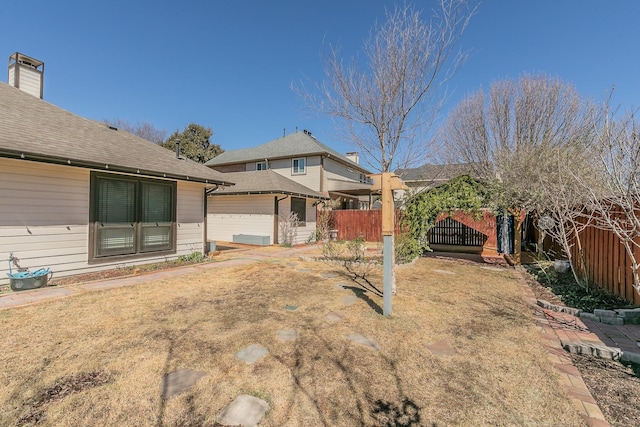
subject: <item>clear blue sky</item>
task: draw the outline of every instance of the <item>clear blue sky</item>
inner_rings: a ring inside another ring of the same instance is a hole
[[[258,145],[298,129],[309,129],[323,142],[342,152],[355,149],[335,139],[332,121],[305,110],[302,101],[289,89],[292,82],[307,78],[315,81],[322,77],[321,51],[324,43],[340,45],[345,53],[355,55],[376,19],[383,20],[385,7],[392,8],[395,2],[390,0],[178,0],[1,0],[0,5],[0,60],[17,51],[45,62],[45,100],[81,116],[97,120],[121,118],[132,122],[146,121],[170,133],[194,122],[214,129],[213,142],[228,150]],[[466,95],[498,80],[517,77],[524,73],[545,73],[573,83],[583,96],[603,100],[615,84],[614,102],[625,108],[640,107],[640,0],[483,0],[460,44],[470,54],[469,59],[449,84],[449,108]],[[433,1],[414,1],[428,16]],[[6,70],[0,80],[6,83]]]

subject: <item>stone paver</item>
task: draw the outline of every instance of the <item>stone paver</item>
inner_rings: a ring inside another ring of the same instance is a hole
[[[165,375],[161,385],[161,395],[165,400],[184,392],[196,384],[199,380],[207,375],[205,372],[188,369],[179,369]]]
[[[266,401],[250,395],[240,395],[219,414],[216,421],[223,426],[233,426],[254,427],[258,425],[265,413],[269,410],[269,406]]]
[[[294,305],[287,305],[282,307],[284,308],[283,309],[287,311],[296,311],[298,308],[298,306]]]
[[[254,363],[268,353],[268,349],[258,344],[252,344],[236,353],[235,356],[238,359],[250,364]]]
[[[328,272],[326,273],[322,273],[321,276],[322,278],[329,279],[337,277],[337,275],[336,273]]]
[[[359,334],[351,334],[347,336],[347,338],[356,343],[367,347],[372,349],[378,352],[381,348],[378,343],[374,340],[366,337]]]
[[[433,354],[438,357],[443,358],[451,357],[457,353],[455,349],[451,344],[448,339],[444,339],[427,345],[427,349]]]
[[[336,312],[332,311],[333,312],[329,312],[326,316],[326,319],[333,322],[341,320],[344,316],[344,314],[340,312]]]
[[[295,330],[278,330],[276,333],[277,338],[284,341],[288,341],[297,339],[299,336],[298,332]]]
[[[555,368],[559,378],[559,382],[562,386],[565,392],[588,426],[597,427],[611,427],[607,421],[581,377],[580,372],[573,365],[569,353],[562,348],[563,345],[587,345],[606,347],[593,332],[589,331],[581,319],[566,313],[556,312],[539,307],[534,293],[527,285],[523,277],[519,273],[518,278],[523,287],[525,297],[534,310],[534,320],[539,328],[542,343],[548,354],[548,358]]]

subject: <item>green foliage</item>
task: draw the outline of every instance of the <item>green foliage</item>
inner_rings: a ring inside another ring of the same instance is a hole
[[[414,240],[409,233],[404,232],[396,235],[394,238],[395,260],[395,264],[404,264],[410,262],[415,258],[422,253],[423,249],[415,238]]]
[[[578,284],[571,272],[561,273],[555,271],[552,262],[540,262],[526,266],[528,272],[535,278],[537,282],[551,291],[562,300],[563,303],[570,307],[580,309],[586,312],[593,312],[594,309],[603,309],[632,308],[633,304],[617,296],[612,294],[601,288],[593,287],[586,289]]]
[[[210,139],[213,134],[211,128],[206,128],[197,124],[192,123],[187,126],[183,132],[176,131],[164,142],[159,145],[171,150],[175,150],[175,143],[179,140],[181,155],[199,163],[204,163],[216,156],[220,154],[224,151],[219,145],[210,143]]]
[[[207,258],[203,253],[198,251],[195,251],[188,255],[182,255],[178,257],[178,262],[181,263],[197,263],[205,261]]]
[[[483,185],[466,174],[451,180],[445,184],[427,191],[418,193],[408,193],[405,197],[404,209],[401,220],[401,229],[408,235],[402,238],[402,258],[408,257],[412,258],[420,254],[425,250],[429,250],[427,238],[429,230],[433,227],[439,214],[460,211],[479,215],[481,208],[485,206],[488,196],[488,191]]]

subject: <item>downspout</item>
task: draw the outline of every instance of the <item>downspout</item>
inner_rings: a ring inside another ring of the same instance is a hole
[[[208,221],[207,217],[208,211],[208,200],[207,189],[206,186],[203,190],[204,196],[204,209],[203,216],[204,214],[203,221],[204,226],[203,229],[204,233],[203,244],[204,247],[202,252],[205,256],[207,255],[208,243],[208,234],[207,229]]]

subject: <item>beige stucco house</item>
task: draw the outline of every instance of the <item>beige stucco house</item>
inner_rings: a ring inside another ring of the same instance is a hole
[[[177,157],[175,153],[126,132],[80,117],[40,99],[41,89],[29,92],[20,89],[19,83],[10,78],[11,86],[0,82],[0,258],[6,260],[11,252],[21,260],[21,266],[31,268],[50,267],[57,277],[130,265],[163,261],[206,249],[206,190],[231,184],[221,173],[186,159]],[[14,67],[23,67],[22,76],[36,70],[31,62],[19,60],[29,57],[17,57]],[[8,263],[0,261],[0,283],[7,283]]]

